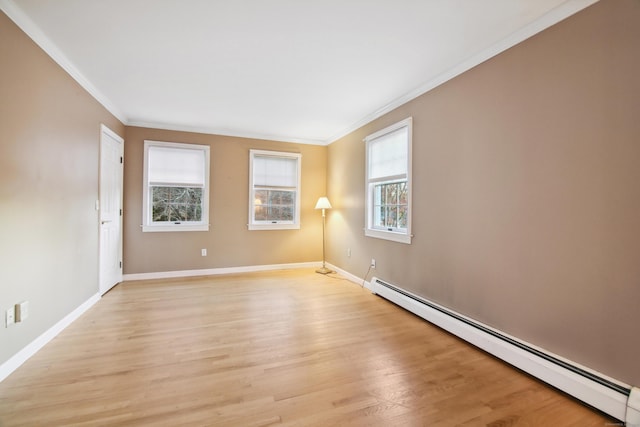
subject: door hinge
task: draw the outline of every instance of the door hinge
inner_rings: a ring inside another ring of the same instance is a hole
[[[122,209],[121,208],[119,211],[120,215],[121,217],[123,213]]]
[[[120,161],[121,165],[123,162],[123,158],[124,157],[120,156]]]
[[[122,268],[122,261],[120,261],[119,264],[119,268]]]

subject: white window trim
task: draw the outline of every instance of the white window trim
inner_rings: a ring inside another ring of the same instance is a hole
[[[209,231],[209,222],[210,156],[210,147],[206,145],[201,145],[171,142],[144,140],[143,186],[142,232],[168,232],[191,231]],[[148,151],[150,146],[202,150],[205,154],[205,185],[203,192],[202,221],[177,224],[154,224],[151,220],[151,201],[149,195],[150,191],[148,181]]]
[[[364,232],[365,236],[393,241],[410,245],[413,237],[412,232],[412,117],[403,120],[374,133],[366,137],[364,141],[366,144],[366,155],[365,160],[366,164],[365,187],[365,225]],[[373,185],[380,182],[389,182],[398,177],[385,177],[383,180],[379,179],[369,179],[369,150],[370,142],[385,135],[395,131],[407,126],[408,132],[407,162],[408,160],[407,171],[407,232],[383,230],[373,227]]]
[[[250,149],[249,181],[248,222],[248,230],[283,230],[300,229],[300,216],[301,194],[301,167],[302,157],[301,153],[284,152],[265,150]],[[294,217],[293,221],[265,223],[254,223],[254,201],[253,166],[253,162],[256,155],[293,158],[297,159],[297,176],[296,201]]]

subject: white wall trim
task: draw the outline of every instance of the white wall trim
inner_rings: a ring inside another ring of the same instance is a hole
[[[358,277],[330,263],[326,263],[326,266],[331,269],[336,271],[337,273],[346,278],[357,285],[366,289],[370,289],[369,282],[365,281],[363,286],[363,278]]]
[[[54,338],[63,330],[81,316],[85,312],[100,300],[101,296],[98,292],[86,301],[30,343],[0,366],[0,383],[13,372]]]
[[[363,118],[327,140],[324,145],[328,145],[364,126],[376,119],[384,115],[465,72],[550,27],[595,3],[600,0],[568,0],[533,22],[473,56],[465,60],[456,66],[444,72],[413,90],[398,98]]]
[[[121,122],[126,124],[127,120],[122,111],[121,111],[79,71],[67,57],[40,29],[12,0],[0,0],[0,9],[49,56],[94,98]]]
[[[127,126],[175,131],[199,133],[209,134],[239,138],[244,138],[293,143],[308,145],[318,145],[322,146],[327,145],[327,141],[320,139],[299,138],[283,135],[278,135],[256,132],[234,131],[233,129],[205,126],[201,126],[179,125],[162,122],[148,121],[142,121],[133,119],[125,123]]]
[[[539,356],[433,308],[410,297],[415,297],[419,300],[428,301],[405,290],[400,293],[386,286],[378,284],[375,277],[371,279],[371,288],[373,292],[417,315],[516,367],[594,407],[620,420],[626,420],[628,409],[629,396],[599,383]],[[511,336],[432,302],[428,303],[475,323],[554,358],[574,366],[626,389],[630,389],[630,386],[586,367]]]
[[[123,281],[143,280],[186,277],[217,275],[242,273],[278,270],[305,268],[316,268],[321,266],[321,262],[309,262],[305,263],[300,263],[278,264],[220,268],[189,270],[144,273],[124,274]]]
[[[627,409],[625,421],[627,427],[640,427],[640,388],[633,387],[630,394],[627,404]]]

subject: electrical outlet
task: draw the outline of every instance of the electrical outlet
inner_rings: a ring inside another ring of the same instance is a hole
[[[207,250],[208,249],[205,248],[201,249],[201,256],[203,256],[203,257],[207,256]]]
[[[371,262],[370,266],[375,269],[376,267],[376,260],[372,258],[371,261]]]
[[[17,323],[25,321],[28,318],[29,314],[29,303],[28,301],[24,301],[15,305],[15,322]]]
[[[12,305],[12,307],[6,310],[5,317],[6,322],[5,323],[8,328],[10,325],[15,323],[15,309]]]

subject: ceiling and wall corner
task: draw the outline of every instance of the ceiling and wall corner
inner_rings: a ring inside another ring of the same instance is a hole
[[[302,143],[326,145],[590,5],[598,0],[496,0],[451,2],[440,0],[417,2],[403,0],[371,3],[327,1],[309,3],[283,0],[273,2],[247,1],[243,2],[201,1],[188,3],[144,0],[114,0],[107,2],[79,0],[0,0],[0,8],[96,99],[126,125]]]

